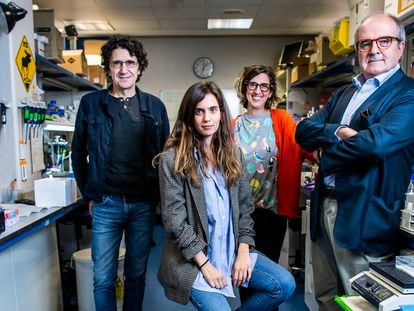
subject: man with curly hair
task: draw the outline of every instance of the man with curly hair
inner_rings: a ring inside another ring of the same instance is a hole
[[[115,282],[117,277],[119,247],[124,232],[126,251],[124,265],[124,291],[123,310],[141,310],[144,295],[146,267],[152,239],[153,221],[155,213],[155,206],[159,199],[158,173],[151,164],[153,157],[160,152],[169,133],[169,122],[165,106],[158,98],[142,91],[136,85],[148,64],[147,55],[140,41],[128,37],[116,36],[109,39],[101,49],[104,69],[110,82],[109,88],[91,93],[82,97],[78,111],[72,145],[72,158],[75,177],[84,199],[88,202],[92,219],[92,258],[94,265],[94,298],[96,310],[116,310]]]

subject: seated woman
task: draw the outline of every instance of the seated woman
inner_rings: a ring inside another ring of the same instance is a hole
[[[263,255],[254,250],[254,233],[251,215],[254,209],[250,190],[241,155],[233,140],[233,132],[230,113],[220,89],[212,82],[200,82],[193,85],[186,91],[179,109],[176,123],[162,153],[155,160],[159,165],[161,200],[161,214],[166,233],[158,276],[168,298],[179,303],[186,304],[190,301],[199,310],[231,310],[226,297],[235,297],[233,287],[245,286],[255,291],[241,306],[238,310],[272,310],[291,296],[295,288],[295,281],[290,273]]]

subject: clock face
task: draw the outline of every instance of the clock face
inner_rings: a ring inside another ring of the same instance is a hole
[[[214,70],[214,66],[212,60],[206,57],[200,57],[194,62],[193,66],[193,70],[195,74],[196,75],[200,78],[207,78],[212,76]]]

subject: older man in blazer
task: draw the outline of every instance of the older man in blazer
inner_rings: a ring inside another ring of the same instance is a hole
[[[341,88],[333,94],[326,106],[313,116],[302,121],[297,126],[296,141],[307,150],[319,150],[320,158],[320,166],[316,188],[312,195],[311,218],[312,258],[315,280],[315,291],[321,310],[334,310],[334,303],[332,297],[336,294],[350,293],[349,278],[368,268],[368,262],[389,259],[398,249],[400,211],[404,203],[405,194],[410,178],[414,157],[414,80],[406,76],[400,68],[399,61],[402,57],[405,46],[405,28],[392,16],[385,14],[375,14],[362,21],[355,35],[356,48],[361,72],[353,80],[353,84]]]

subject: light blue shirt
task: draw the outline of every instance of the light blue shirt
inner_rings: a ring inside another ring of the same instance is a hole
[[[356,89],[344,113],[340,123],[344,125],[349,125],[355,113],[358,109],[365,101],[372,94],[400,68],[400,64],[398,64],[387,72],[378,75],[374,77],[369,79],[365,79],[364,75],[361,73],[354,77],[352,81]],[[335,174],[324,177],[324,184],[328,186],[335,187]]]
[[[400,67],[398,63],[394,68],[389,71],[385,73],[380,74],[372,78],[366,80],[362,73],[353,78],[352,82],[357,89],[353,95],[345,111],[340,124],[349,125],[353,117],[355,112],[375,90],[391,77]]]
[[[208,220],[209,244],[207,256],[212,265],[220,271],[225,276],[228,285],[221,289],[212,288],[205,280],[200,270],[193,285],[193,288],[204,291],[220,293],[228,297],[235,297],[232,284],[231,272],[235,257],[236,252],[235,241],[233,230],[233,224],[231,207],[229,193],[226,181],[221,171],[208,169],[208,177],[203,176],[202,181],[206,201]],[[253,268],[256,261],[257,253],[251,253],[250,255]],[[242,285],[247,286],[247,283]]]

